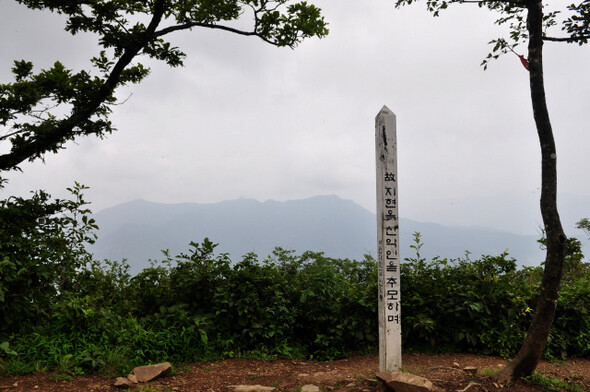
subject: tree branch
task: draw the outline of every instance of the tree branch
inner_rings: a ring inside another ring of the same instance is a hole
[[[19,131],[14,131],[10,133],[8,133],[4,135],[0,136],[0,141],[10,139],[10,137],[11,137],[23,132],[22,130],[17,130]]]
[[[560,42],[564,42],[575,43],[584,41],[590,39],[590,35],[580,35],[582,36],[562,37],[555,37],[543,36],[543,40],[545,41]]]
[[[69,16],[65,29],[73,34],[82,31],[94,32],[100,36],[99,44],[105,49],[113,48],[115,54],[107,56],[104,50],[90,61],[100,70],[101,77],[94,77],[84,71],[73,75],[60,64],[46,74],[32,75],[32,63],[16,62],[17,81],[26,77],[32,77],[24,86],[30,90],[26,101],[18,100],[20,92],[12,88],[10,98],[15,100],[14,106],[25,115],[37,118],[33,123],[16,124],[23,130],[15,132],[16,126],[7,130],[0,140],[11,139],[11,150],[0,153],[0,172],[16,169],[24,160],[32,161],[64,148],[64,144],[80,135],[96,135],[100,137],[112,132],[114,128],[108,118],[110,108],[117,100],[114,93],[120,85],[140,82],[149,72],[140,63],[134,66],[132,62],[137,56],[144,55],[164,61],[171,66],[181,65],[184,54],[159,37],[172,32],[198,27],[221,30],[243,36],[256,36],[266,43],[279,47],[288,46],[292,48],[302,39],[315,36],[322,39],[328,32],[319,8],[302,1],[287,9],[285,14],[275,10],[291,0],[233,0],[226,4],[212,4],[201,7],[191,2],[179,2],[167,0],[125,1],[102,2],[97,0],[82,0],[77,2],[67,1],[23,1],[30,8],[55,10]],[[35,113],[36,106],[40,100],[37,89],[44,94],[56,90],[56,97],[49,97],[59,104],[72,109],[67,113],[56,117],[44,112]],[[223,25],[239,18],[243,11],[237,4],[250,6],[254,15],[254,26],[242,29]],[[151,19],[148,24],[128,22],[124,15],[138,12]],[[0,125],[5,126],[8,120],[16,120],[7,108],[1,112]],[[175,18],[177,25],[159,26],[166,17]],[[57,83],[59,88],[54,88],[52,83]],[[86,7],[92,7],[92,13]]]
[[[470,3],[479,4],[494,3],[498,3],[498,2],[502,3],[506,3],[515,5],[519,5],[523,7],[525,7],[525,5],[522,0],[457,0],[458,3]]]
[[[79,133],[74,130],[90,119],[113,92],[119,83],[124,70],[147,43],[153,40],[155,32],[163,17],[165,9],[165,0],[155,0],[154,5],[153,16],[146,30],[138,40],[129,44],[113,68],[105,81],[87,101],[72,109],[72,114],[49,131],[45,132],[42,136],[37,135],[21,145],[13,146],[12,150],[8,153],[0,155],[0,171],[13,169],[26,159],[40,156],[47,151],[56,150],[67,140]]]
[[[155,32],[154,35],[156,37],[160,37],[175,31],[190,29],[194,27],[200,27],[212,29],[217,29],[245,36],[256,36],[269,44],[276,45],[275,43],[268,39],[262,36],[255,31],[247,31],[241,30],[227,26],[221,25],[211,24],[199,22],[190,22],[182,24],[168,27],[161,30]]]

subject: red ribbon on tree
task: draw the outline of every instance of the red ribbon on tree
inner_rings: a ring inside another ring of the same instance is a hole
[[[522,64],[527,71],[529,70],[529,63],[527,59],[524,56],[517,53],[515,51],[511,46],[506,46],[507,48],[519,58]]]
[[[518,55],[518,57],[520,58],[522,65],[526,68],[524,69],[529,70],[529,63],[526,58],[522,55]]]

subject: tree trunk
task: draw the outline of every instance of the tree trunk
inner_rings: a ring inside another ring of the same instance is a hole
[[[557,207],[557,179],[556,150],[545,97],[543,74],[542,49],[543,44],[542,33],[542,21],[543,17],[542,2],[538,0],[527,0],[527,27],[529,34],[529,42],[528,46],[529,54],[530,84],[532,104],[542,155],[542,185],[540,205],[547,241],[545,267],[539,296],[532,322],[524,342],[516,357],[510,362],[508,366],[497,374],[496,378],[502,381],[513,381],[532,374],[536,368],[545,348],[557,306],[567,240],[562,228]]]

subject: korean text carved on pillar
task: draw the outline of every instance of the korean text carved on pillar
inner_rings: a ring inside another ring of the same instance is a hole
[[[380,362],[380,371],[395,371],[401,369],[401,324],[399,235],[397,158],[396,117],[385,105],[376,117],[375,124],[377,188],[377,218],[378,240],[378,274]]]

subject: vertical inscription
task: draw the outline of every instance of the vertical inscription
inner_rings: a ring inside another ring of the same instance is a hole
[[[400,280],[399,233],[398,206],[397,163],[396,116],[384,105],[375,120],[377,190],[378,267],[379,336],[380,346],[380,371],[393,371],[401,369],[401,325]]]

